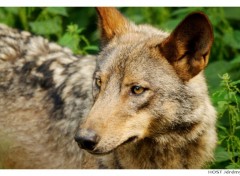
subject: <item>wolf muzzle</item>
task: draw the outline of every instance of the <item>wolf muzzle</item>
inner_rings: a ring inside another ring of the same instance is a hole
[[[95,147],[98,143],[100,138],[96,133],[95,131],[89,129],[85,130],[86,129],[82,129],[80,130],[76,133],[76,134],[74,138],[75,140],[78,144],[80,148],[90,151],[93,151]]]

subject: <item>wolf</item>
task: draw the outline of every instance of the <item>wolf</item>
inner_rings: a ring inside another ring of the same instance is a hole
[[[10,28],[4,25],[0,25],[0,151],[0,167],[5,168],[62,168],[155,169],[202,168],[212,161],[217,139],[215,124],[216,120],[216,113],[209,99],[206,81],[204,77],[204,69],[207,65],[213,40],[213,29],[207,16],[201,12],[196,12],[187,16],[170,34],[149,25],[136,25],[121,14],[117,9],[109,7],[98,7],[97,10],[101,40],[100,46],[101,50],[97,56],[76,56],[68,49],[51,42],[39,36],[35,36],[27,32]]]

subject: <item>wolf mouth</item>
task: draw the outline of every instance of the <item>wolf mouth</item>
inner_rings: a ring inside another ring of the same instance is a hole
[[[111,153],[118,148],[123,145],[137,141],[138,137],[137,136],[133,136],[129,138],[120,144],[116,146],[116,147],[108,151],[102,151],[97,149],[91,150],[93,151],[87,150],[87,151],[92,154],[95,155],[100,155],[98,156],[110,154]]]

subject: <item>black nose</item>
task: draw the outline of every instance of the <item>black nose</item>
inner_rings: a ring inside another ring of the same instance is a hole
[[[94,149],[97,144],[99,140],[99,138],[97,134],[92,130],[87,129],[87,130],[82,129],[80,130],[79,130],[75,136],[75,140],[78,144],[80,148],[85,149],[91,151]]]

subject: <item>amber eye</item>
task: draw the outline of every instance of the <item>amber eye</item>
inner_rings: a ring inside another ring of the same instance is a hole
[[[96,78],[96,81],[95,79],[97,87],[99,87],[100,88],[102,83],[101,80],[102,79]]]
[[[132,93],[137,95],[142,94],[145,90],[143,87],[139,86],[133,86],[131,89],[131,91]]]

